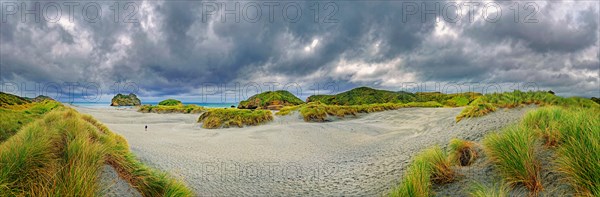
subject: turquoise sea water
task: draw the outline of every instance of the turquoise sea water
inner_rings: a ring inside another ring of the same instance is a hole
[[[84,107],[93,108],[112,108],[114,107],[110,106],[111,103],[109,102],[74,102],[70,103],[65,103],[71,105]],[[237,103],[196,103],[192,102],[188,103],[184,102],[183,104],[193,104],[205,107],[212,108],[228,108],[233,105],[237,107]],[[156,105],[159,103],[157,102],[144,102],[141,104],[146,105]],[[121,108],[130,108],[128,107],[118,107]]]

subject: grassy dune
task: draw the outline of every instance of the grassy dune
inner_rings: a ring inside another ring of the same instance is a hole
[[[273,116],[270,110],[260,110],[238,109],[210,109],[199,117],[198,122],[202,122],[202,127],[211,129],[224,127],[226,128],[235,126],[238,127],[258,125],[269,121],[273,120]]]
[[[332,105],[328,105],[317,102],[313,102],[301,105],[295,106],[291,106],[282,108],[276,115],[286,115],[290,114],[290,112],[298,110],[305,121],[310,122],[324,122],[328,116],[336,116],[342,118],[349,116],[355,116],[359,113],[369,113],[382,111],[389,110],[393,110],[401,108],[416,107],[442,107],[442,105],[434,101],[428,102],[413,102],[404,104],[400,103],[367,104],[363,105],[352,105],[348,106]]]
[[[181,182],[170,177],[166,174],[150,168],[139,162],[129,150],[128,144],[124,138],[113,133],[100,123],[89,116],[80,114],[74,110],[63,106],[53,101],[45,101],[37,104],[28,103],[24,104],[34,106],[12,106],[22,108],[22,110],[52,110],[44,115],[33,116],[11,117],[21,121],[30,121],[30,123],[23,126],[15,134],[0,145],[0,194],[10,196],[97,196],[101,194],[98,176],[101,168],[107,164],[113,166],[118,172],[120,176],[126,180],[141,193],[145,196],[192,196],[191,191]],[[3,118],[7,111],[2,111]]]
[[[479,97],[470,103],[456,118],[457,122],[464,118],[479,117],[495,111],[499,108],[513,108],[533,104],[544,106],[561,106],[582,107],[587,108],[600,106],[599,104],[589,99],[576,97],[565,98],[543,91],[537,91],[523,92],[518,90],[511,92],[487,94]]]
[[[140,112],[147,113],[185,113],[198,114],[207,111],[207,109],[201,106],[200,106],[192,104],[188,105],[143,105],[138,108],[139,113]]]
[[[50,111],[56,108],[61,104],[53,101],[31,102],[24,100],[15,99],[13,95],[10,101],[7,95],[0,98],[5,98],[0,105],[0,114],[3,114],[0,117],[0,142],[4,141],[16,133],[20,128],[36,119],[41,118],[45,114]]]
[[[482,139],[484,152],[490,162],[486,165],[492,165],[500,174],[504,183],[490,186],[476,183],[468,192],[473,196],[507,196],[514,187],[523,187],[529,190],[531,196],[536,196],[545,189],[546,183],[542,182],[541,176],[543,172],[561,173],[566,179],[565,184],[572,188],[576,196],[600,196],[600,143],[600,108],[587,106],[586,102],[574,101],[562,101],[567,102],[584,103],[583,105],[575,104],[576,107],[547,106],[527,113],[519,124],[505,128],[499,132],[489,134]],[[435,147],[425,151],[416,157],[406,172],[399,186],[390,192],[389,196],[430,196],[432,184],[441,184],[435,181],[440,173],[436,173],[431,166],[435,166],[439,169],[445,169],[442,164],[444,160],[440,156],[439,150],[431,151],[439,148]],[[476,146],[475,142],[453,139],[448,146],[449,150],[448,161],[457,166],[465,166],[458,162],[453,162],[460,158],[479,154],[472,147]],[[541,161],[553,161],[552,157],[543,159],[539,153],[541,149],[549,150],[557,157],[556,162],[550,165],[541,165]],[[438,159],[432,159],[435,154]],[[553,166],[544,168],[540,166]],[[422,155],[430,155],[426,158]]]

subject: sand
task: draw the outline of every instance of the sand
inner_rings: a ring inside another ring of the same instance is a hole
[[[183,180],[200,196],[210,196],[271,195],[278,196],[297,195],[320,196],[378,196],[384,194],[397,185],[403,171],[413,156],[421,150],[436,144],[444,146],[454,137],[471,140],[479,140],[485,134],[499,129],[520,119],[529,108],[502,110],[480,118],[468,119],[455,123],[455,117],[463,108],[409,108],[361,115],[357,118],[351,118],[323,123],[305,123],[297,113],[282,117],[276,116],[274,121],[264,125],[241,128],[213,129],[203,129],[196,122],[199,114],[166,114],[140,113],[130,109],[98,109],[73,107],[82,113],[90,114],[108,126],[111,130],[124,136],[128,141],[133,152],[144,162],[150,166],[166,171]],[[144,125],[148,125],[148,131],[144,131]]]

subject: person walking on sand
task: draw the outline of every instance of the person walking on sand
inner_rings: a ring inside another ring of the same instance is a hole
[[[145,127],[145,131],[147,131],[148,126],[146,124]]]

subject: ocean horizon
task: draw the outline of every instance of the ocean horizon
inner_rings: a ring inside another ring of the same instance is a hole
[[[63,103],[72,105],[76,106],[92,108],[115,108],[115,106],[110,106],[111,102],[61,102]],[[211,103],[189,102],[181,102],[185,105],[192,104],[209,108],[230,108],[232,105],[237,107],[238,103]],[[142,105],[156,105],[160,102],[142,102]],[[117,108],[128,108],[132,106],[130,106],[121,106]]]

